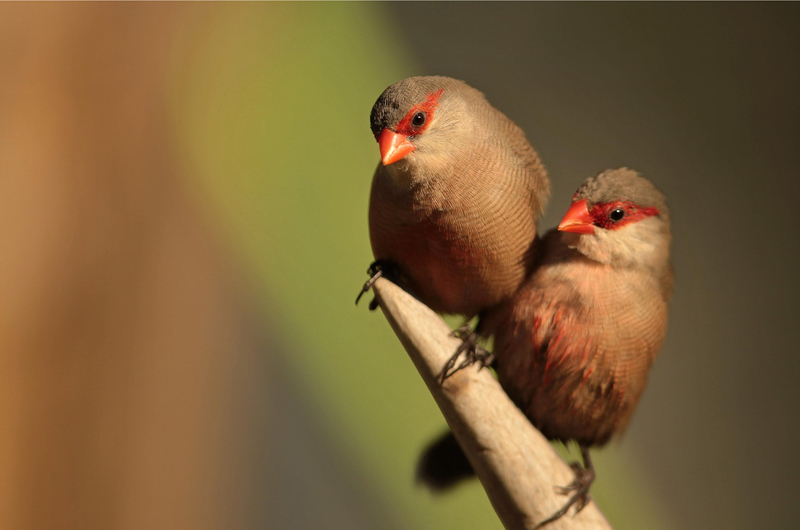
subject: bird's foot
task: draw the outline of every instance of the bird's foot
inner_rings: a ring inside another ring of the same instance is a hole
[[[462,340],[454,355],[447,361],[441,373],[441,382],[443,382],[448,378],[460,370],[476,363],[480,363],[481,368],[493,365],[495,361],[495,356],[490,352],[478,344],[478,336],[469,325],[465,325],[454,331],[453,335]],[[456,367],[456,363],[463,352],[465,356],[464,360]]]
[[[355,301],[356,305],[357,305],[363,295],[369,291],[378,278],[391,276],[394,273],[395,265],[384,260],[376,260],[371,264],[367,270],[367,273],[370,277],[362,287]],[[378,306],[377,300],[373,298],[369,305],[369,310],[374,311]]]
[[[562,495],[566,495],[573,493],[571,497],[563,507],[548,518],[534,526],[532,530],[537,530],[567,514],[571,507],[575,506],[575,514],[579,513],[591,500],[589,490],[596,476],[596,474],[589,456],[588,448],[582,447],[581,450],[585,465],[585,467],[576,461],[569,465],[573,470],[575,474],[575,478],[572,483],[564,487],[555,487],[556,492]]]

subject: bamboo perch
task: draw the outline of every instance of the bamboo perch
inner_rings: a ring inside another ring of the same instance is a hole
[[[380,278],[373,286],[376,298],[387,319],[411,358],[472,465],[504,527],[508,530],[529,530],[561,508],[569,497],[555,493],[555,487],[568,485],[574,478],[572,471],[544,437],[512,402],[489,371],[470,367],[460,371],[441,384],[439,378],[442,368],[460,344],[447,324],[431,310],[390,281]],[[558,520],[546,526],[547,530],[612,529],[593,500],[578,514],[573,516],[574,510]]]

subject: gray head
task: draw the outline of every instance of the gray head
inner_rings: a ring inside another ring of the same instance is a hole
[[[575,194],[570,208],[559,226],[559,230],[581,235],[569,237],[573,246],[588,257],[600,262],[626,266],[667,264],[670,238],[670,226],[669,211],[663,194],[648,180],[635,171],[625,168],[621,168],[602,172],[584,182]]]
[[[456,151],[460,143],[465,143],[470,136],[475,114],[466,110],[489,106],[482,94],[461,81],[446,77],[431,76],[407,78],[387,88],[373,106],[370,117],[371,129],[380,146],[383,164],[387,165],[403,160],[435,156]]]
[[[603,204],[626,203],[637,208],[624,211],[627,215],[617,220],[607,218],[604,223],[602,218],[598,216],[599,225],[610,230],[652,215],[657,215],[669,223],[669,212],[664,195],[658,188],[636,171],[626,168],[620,168],[611,170],[606,170],[593,177],[586,180],[573,196],[573,203],[583,199],[587,200],[588,209],[597,211],[597,206]]]

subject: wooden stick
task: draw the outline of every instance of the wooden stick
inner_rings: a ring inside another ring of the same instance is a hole
[[[476,365],[460,371],[441,384],[439,376],[444,365],[456,350],[460,343],[446,323],[432,311],[393,283],[381,278],[373,286],[376,298],[387,319],[411,358],[476,472],[497,514],[507,530],[529,530],[561,508],[569,497],[555,493],[555,487],[570,484],[574,477],[573,473],[546,439],[533,426],[508,397],[489,370],[479,370]],[[573,516],[573,510],[560,519],[546,526],[546,530],[586,529],[603,530],[612,528],[592,500],[579,514]]]

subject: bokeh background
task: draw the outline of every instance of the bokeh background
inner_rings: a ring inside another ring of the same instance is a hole
[[[382,316],[352,304],[371,258],[366,218],[369,184],[379,155],[368,126],[368,111],[383,88],[408,75],[439,74],[464,79],[524,128],[551,173],[554,192],[543,227],[555,225],[580,181],[607,167],[630,166],[643,172],[665,191],[673,209],[676,282],[669,335],[631,428],[622,441],[598,453],[595,497],[617,529],[793,528],[797,489],[795,452],[800,445],[800,325],[800,224],[796,211],[800,181],[800,6],[796,4],[417,4],[2,4],[0,14],[0,529],[311,529],[398,529],[501,528],[479,484],[471,483],[446,496],[434,496],[413,483],[417,453],[445,427],[436,407]]]

